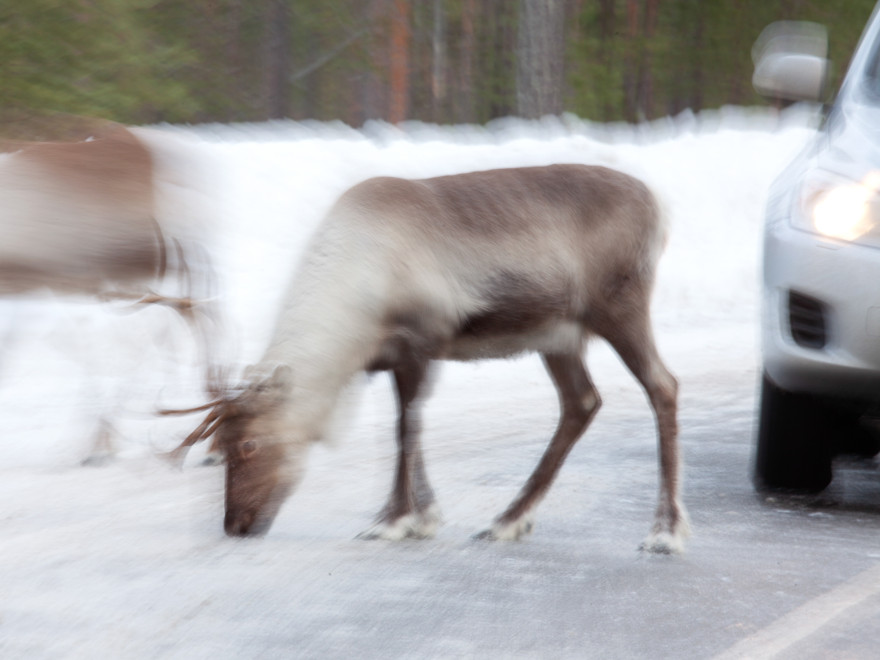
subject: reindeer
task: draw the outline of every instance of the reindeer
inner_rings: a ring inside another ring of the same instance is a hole
[[[190,266],[194,245],[185,246],[177,237],[168,235],[156,220],[154,161],[150,150],[127,128],[111,122],[89,123],[94,132],[88,140],[76,142],[48,142],[0,141],[0,172],[0,296],[22,295],[45,289],[64,295],[88,295],[103,300],[128,300],[138,304],[158,304],[171,307],[188,322],[203,350],[207,353],[209,306],[196,306],[192,298],[193,276]],[[179,284],[181,296],[169,296],[153,290],[169,279]],[[106,444],[107,420],[101,420],[98,444]],[[201,265],[207,265],[204,255],[198,254]]]
[[[125,127],[109,123],[100,127],[96,137],[80,142],[35,142],[7,141],[0,143],[0,150],[12,151],[0,161],[0,195],[3,205],[0,227],[4,239],[0,245],[0,295],[19,294],[45,287],[57,292],[124,297],[114,292],[118,287],[161,280],[167,273],[169,258],[169,243],[156,219],[152,157],[149,150]]]
[[[642,182],[616,170],[582,165],[555,165],[547,167],[501,169],[418,180],[372,178],[348,190],[330,211],[313,238],[286,297],[269,347],[239,388],[202,407],[179,412],[210,411],[203,423],[181,444],[179,451],[214,433],[226,460],[225,531],[231,536],[264,534],[303,473],[306,449],[322,436],[345,385],[357,372],[391,371],[398,401],[396,470],[389,500],[363,538],[398,539],[432,537],[440,520],[420,449],[418,403],[434,361],[503,358],[531,351],[539,353],[559,395],[561,418],[547,450],[519,494],[480,539],[518,539],[532,530],[532,514],[573,446],[599,410],[600,400],[581,357],[588,337],[599,336],[609,342],[645,390],[656,417],[659,436],[660,490],[653,529],[642,547],[649,552],[680,552],[689,526],[679,495],[679,451],[677,441],[677,382],[663,364],[656,350],[649,318],[650,293],[667,232],[654,197]]]

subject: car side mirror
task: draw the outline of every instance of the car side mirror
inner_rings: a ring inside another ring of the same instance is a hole
[[[819,101],[824,97],[830,64],[827,58],[827,30],[823,25],[800,21],[780,21],[768,25],[759,36],[752,49],[752,57],[755,67],[752,83],[757,92],[766,98],[776,101]]]

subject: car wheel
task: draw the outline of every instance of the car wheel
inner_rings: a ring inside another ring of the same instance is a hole
[[[759,490],[782,489],[815,492],[822,490],[831,482],[832,440],[840,431],[840,416],[823,404],[822,400],[810,395],[789,392],[777,386],[764,374],[762,383],[755,458],[754,483]]]
[[[880,428],[877,424],[877,419],[866,423],[861,422],[860,417],[853,417],[853,424],[852,433],[847,435],[842,441],[837,452],[841,454],[849,454],[864,458],[871,458],[880,453]]]

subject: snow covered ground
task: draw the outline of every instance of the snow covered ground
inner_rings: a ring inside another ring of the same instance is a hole
[[[537,358],[444,366],[424,415],[426,462],[447,523],[433,542],[390,544],[352,541],[380,508],[391,482],[393,398],[386,376],[373,378],[335,448],[316,447],[306,478],[265,539],[237,541],[222,536],[222,470],[197,466],[201,448],[194,450],[183,472],[170,469],[154,453],[175,446],[197,419],[158,419],[152,410],[201,402],[195,353],[187,329],[164,308],[133,312],[123,305],[42,299],[0,303],[0,415],[5,433],[0,471],[0,657],[146,658],[345,657],[473,657],[499,638],[516,639],[517,621],[491,612],[492,594],[512,586],[499,580],[478,596],[462,592],[472,624],[456,634],[411,617],[431,609],[426,583],[438,583],[431,562],[451,575],[493,566],[515,589],[538,590],[542,585],[518,583],[517,567],[532,560],[537,536],[548,542],[575,514],[584,520],[614,497],[620,512],[612,527],[588,528],[608,557],[630,556],[650,524],[656,477],[653,422],[639,387],[604,345],[591,345],[588,363],[606,405],[576,451],[586,460],[589,444],[611,435],[618,448],[602,446],[609,456],[585,477],[574,455],[538,512],[535,536],[521,544],[467,545],[468,536],[484,528],[515,494],[537,459],[555,423],[556,396]],[[162,185],[170,209],[210,228],[225,316],[224,361],[236,370],[260,356],[283,287],[305,240],[340,192],[376,174],[420,177],[496,167],[572,162],[603,164],[640,176],[659,193],[671,218],[672,238],[661,265],[653,309],[660,352],[682,384],[682,409],[696,425],[711,425],[712,408],[735,386],[740,393],[755,382],[760,229],[767,184],[814,132],[815,116],[797,110],[784,115],[729,109],[632,128],[590,125],[573,119],[547,122],[499,122],[489,128],[370,125],[359,131],[336,125],[296,124],[143,128],[144,139],[185,149],[188,164]],[[120,451],[117,461],[103,468],[80,467],[100,414],[114,420]],[[541,657],[547,649],[522,644],[495,648],[506,657]],[[363,640],[364,630],[396,636],[391,646]],[[577,573],[577,560],[560,575],[547,568],[545,586]],[[632,646],[598,645],[594,651],[606,658]],[[739,411],[748,416],[752,393],[745,393]]]

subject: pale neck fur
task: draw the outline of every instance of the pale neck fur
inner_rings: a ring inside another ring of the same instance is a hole
[[[279,364],[288,365],[292,371],[292,389],[284,414],[286,427],[290,429],[291,438],[317,440],[322,438],[343,390],[355,374],[362,370],[374,354],[380,338],[382,304],[388,279],[381,264],[380,249],[369,235],[327,222],[321,229],[306,252],[303,262],[284,299],[285,303],[278,317],[272,339],[257,369],[269,373]]]

